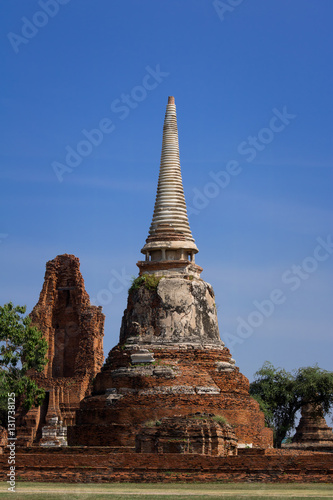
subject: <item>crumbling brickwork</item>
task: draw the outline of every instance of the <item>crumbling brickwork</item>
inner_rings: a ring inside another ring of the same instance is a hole
[[[42,426],[47,424],[50,419],[56,417],[66,426],[75,423],[75,411],[79,406],[80,401],[88,394],[92,379],[99,371],[103,363],[103,339],[104,317],[100,307],[90,305],[89,297],[85,289],[84,282],[80,269],[79,259],[73,255],[64,254],[58,256],[47,263],[43,287],[38,302],[31,313],[32,323],[40,329],[48,343],[47,364],[43,373],[35,373],[31,374],[38,384],[46,390],[46,398],[40,408],[33,408],[25,415],[20,416],[18,432],[20,444],[31,444],[35,439],[40,440],[42,433]]]
[[[77,411],[76,425],[68,429],[68,441],[70,445],[107,446],[134,446],[136,436],[142,423],[149,420],[178,415],[186,416],[196,412],[207,412],[224,416],[233,427],[237,438],[240,444],[261,447],[272,447],[272,431],[265,426],[263,413],[259,409],[258,403],[249,396],[249,382],[239,371],[228,349],[222,346],[211,347],[176,344],[167,348],[160,345],[138,346],[125,344],[113,347],[101,372],[95,379],[93,396],[85,398]],[[140,356],[150,357],[150,362],[140,363]]]
[[[4,427],[0,426],[0,455],[2,454],[4,450],[7,445],[7,441],[8,437],[7,431]]]
[[[199,413],[180,417],[176,416],[164,418],[156,421],[149,421],[141,427],[140,433],[136,436],[136,452],[141,453],[171,453],[192,454],[194,453],[206,455],[221,456],[228,456],[237,455],[237,439],[232,428],[226,421],[212,414],[203,413]]]

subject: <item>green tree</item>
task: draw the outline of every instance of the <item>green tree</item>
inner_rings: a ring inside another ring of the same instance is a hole
[[[317,365],[312,367],[300,368],[292,373],[287,372],[286,370],[274,367],[271,363],[266,361],[260,370],[256,372],[254,381],[250,385],[250,393],[252,397],[258,401],[261,409],[265,415],[266,424],[273,429],[274,437],[274,446],[280,447],[282,441],[295,425],[296,414],[304,404],[311,403],[316,407],[318,412],[322,410],[324,415],[330,412],[333,407],[333,373],[319,368]]]
[[[302,368],[298,369],[295,373],[296,392],[302,404],[311,403],[315,409],[317,406],[319,414],[322,411],[325,416],[333,410],[333,372],[328,371],[321,369],[316,365],[315,366]]]
[[[38,406],[43,401],[45,393],[43,389],[39,388],[35,381],[30,378],[27,373],[32,369],[38,372],[42,371],[47,362],[46,355],[48,346],[40,331],[36,327],[31,325],[31,318],[28,316],[24,317],[26,310],[26,306],[16,306],[15,308],[11,302],[0,307],[0,413],[1,425],[6,426],[7,418],[6,414],[8,393],[15,393],[16,398],[20,399],[27,410],[31,408],[33,405]]]

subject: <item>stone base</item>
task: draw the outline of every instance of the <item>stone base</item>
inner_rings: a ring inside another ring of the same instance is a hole
[[[155,345],[145,346],[156,361],[137,364],[133,364],[132,357],[138,346],[118,345],[111,351],[102,371],[95,379],[93,396],[84,399],[76,413],[76,425],[68,428],[68,445],[101,446],[135,446],[135,437],[144,422],[177,415],[186,417],[197,412],[223,416],[233,427],[238,441],[246,446],[262,447],[266,448],[272,446],[272,431],[265,427],[264,416],[259,410],[259,405],[249,394],[249,382],[239,371],[231,357],[229,350],[222,346],[204,346],[176,345],[169,347]]]
[[[44,447],[60,447],[67,446],[67,427],[62,425],[62,421],[58,422],[58,417],[54,417],[49,420],[48,425],[42,428],[42,437],[39,444]]]
[[[138,261],[137,264],[140,270],[139,275],[146,274],[154,274],[159,277],[185,277],[200,278],[200,275],[203,270],[201,267],[186,260],[171,260],[167,261]]]
[[[245,450],[237,456],[229,456],[223,457],[198,454],[156,454],[137,453],[127,450],[115,453],[111,448],[69,448],[45,449],[38,447],[16,449],[16,474],[20,479],[20,486],[25,481],[35,482],[80,483],[162,483],[221,482],[221,492],[224,484],[232,482],[257,483],[322,483],[326,489],[328,483],[333,483],[333,455],[323,453],[289,452],[281,450]],[[8,454],[0,455],[0,481],[8,481]]]
[[[294,450],[301,450],[305,451],[314,452],[333,453],[333,447],[331,442],[326,443],[322,442],[324,443],[283,443],[281,446],[282,449],[291,451]]]

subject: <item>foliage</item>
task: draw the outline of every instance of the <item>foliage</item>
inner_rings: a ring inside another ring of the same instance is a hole
[[[256,380],[250,386],[250,393],[258,402],[262,411],[264,412],[266,424],[274,430],[274,442],[279,448],[283,438],[293,425],[297,411],[300,408],[295,390],[294,376],[282,369],[276,369],[271,363],[266,362],[260,370],[255,374]]]
[[[299,397],[304,402],[312,403],[315,407],[319,405],[322,408],[324,415],[329,413],[333,407],[333,373],[322,369],[315,365],[316,366],[300,368],[295,374],[296,390]]]
[[[149,420],[144,423],[145,428],[146,427],[152,428],[150,427],[160,426],[162,422],[159,420]]]
[[[228,424],[228,422],[226,418],[222,415],[215,415],[211,418],[215,421],[221,424]]]
[[[44,390],[39,388],[35,382],[27,375],[28,370],[32,369],[40,372],[47,363],[45,356],[47,352],[47,343],[42,334],[35,326],[31,326],[31,317],[22,317],[26,310],[25,306],[15,306],[10,302],[0,307],[0,405],[3,419],[3,412],[7,407],[7,399],[8,393],[15,393],[16,398],[21,397],[25,408],[28,409],[34,405],[38,406],[44,400]]]
[[[141,287],[141,285],[145,283],[145,278],[144,276],[140,276],[138,277],[133,277],[132,280],[131,285],[129,289],[129,293],[130,292],[137,290]]]
[[[156,290],[160,280],[162,279],[162,277],[158,277],[153,274],[145,274],[138,277],[132,279],[131,287],[129,288],[129,292],[131,292],[137,290],[143,285],[144,285],[146,289],[151,290]]]
[[[213,415],[212,417],[211,415],[212,420],[221,424],[229,424],[226,418],[222,415]],[[205,420],[209,419],[210,415],[202,414],[198,413],[191,416],[191,419],[198,420]]]
[[[253,398],[257,400],[262,411],[264,412],[266,424],[273,429],[274,435],[274,443],[276,447],[280,447],[282,441],[294,426],[296,414],[304,404],[311,403],[318,408],[317,412],[323,411],[324,415],[328,413],[333,407],[333,372],[329,372],[320,368],[316,365],[312,367],[300,368],[292,373],[287,372],[286,370],[274,367],[271,363],[266,361],[260,370],[255,373],[256,380],[250,384],[250,393]]]

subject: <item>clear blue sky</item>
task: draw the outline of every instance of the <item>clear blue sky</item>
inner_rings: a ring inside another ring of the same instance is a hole
[[[157,182],[164,115],[168,95],[176,96],[182,172],[192,231],[200,251],[196,262],[204,268],[202,277],[215,288],[221,336],[230,348],[242,372],[250,378],[266,359],[289,370],[315,364],[332,370],[333,261],[332,194],[332,25],[333,3],[329,0],[315,2],[308,0],[225,0],[228,10],[207,0],[90,0],[46,0],[1,1],[1,142],[0,303],[26,304],[29,312],[37,302],[42,285],[46,262],[62,252],[79,256],[87,290],[94,303],[102,305],[105,316],[105,354],[117,343],[122,313],[126,306],[128,277],[138,275],[136,265],[151,222]]]

